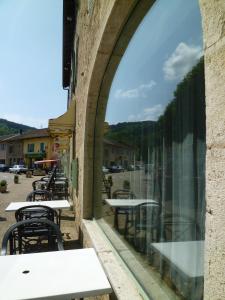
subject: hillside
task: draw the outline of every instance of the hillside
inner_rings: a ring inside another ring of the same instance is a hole
[[[105,138],[125,144],[129,145],[135,148],[136,148],[136,159],[138,160],[143,159],[147,159],[148,151],[149,138],[152,136],[152,132],[154,132],[154,130],[156,122],[154,121],[140,121],[138,122],[127,122],[119,123],[115,125],[110,125],[109,128],[108,132],[105,134]]]
[[[140,143],[139,138],[146,135],[153,129],[155,122],[153,121],[141,121],[139,122],[127,122],[119,123],[115,125],[110,125],[108,131],[105,136],[107,138],[116,141],[126,143],[129,145],[133,145],[134,146]]]
[[[5,119],[1,119],[0,117],[0,136],[8,135],[10,134],[19,133],[22,129],[22,132],[27,132],[36,129],[36,128],[21,124],[9,121]]]

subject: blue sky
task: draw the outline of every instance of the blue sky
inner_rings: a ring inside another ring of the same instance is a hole
[[[115,124],[119,122],[140,121],[151,120],[155,121],[163,112],[168,103],[173,99],[173,94],[177,85],[198,61],[202,54],[202,33],[200,11],[199,12],[198,0],[158,0],[146,15],[130,42],[126,51],[119,65],[111,87],[107,109],[106,117],[106,121],[111,124]]]
[[[64,113],[66,109],[67,92],[63,90],[62,85],[62,0],[0,0],[0,37],[1,41],[0,54],[0,105],[1,103],[0,117],[27,125],[34,126],[38,128],[47,127],[49,118],[54,118]]]

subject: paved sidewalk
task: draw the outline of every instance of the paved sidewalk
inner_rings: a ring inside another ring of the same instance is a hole
[[[19,184],[15,184],[13,180],[14,178],[14,174],[0,172],[0,182],[2,179],[6,179],[8,183],[7,193],[0,193],[0,249],[3,236],[6,231],[11,225],[15,223],[15,219],[14,212],[5,212],[5,208],[12,202],[16,202],[25,201],[27,194],[32,191],[32,182],[41,178],[43,176],[33,176],[32,178],[28,178],[24,175],[19,175]],[[61,231],[63,235],[65,249],[81,248],[78,241],[77,242],[77,237],[74,220],[75,217],[73,211],[69,210],[62,210],[61,227]]]

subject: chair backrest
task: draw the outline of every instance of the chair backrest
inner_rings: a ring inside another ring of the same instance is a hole
[[[18,222],[10,227],[6,232],[3,238],[2,244],[1,255],[7,255],[7,247],[9,242],[10,247],[9,252],[10,255],[26,253],[30,253],[46,251],[53,251],[57,250],[60,251],[64,250],[62,236],[58,226],[54,223],[46,219],[31,219]],[[35,245],[34,241],[35,236],[39,238],[36,242],[37,242]],[[44,236],[46,243],[43,243]]]
[[[181,241],[200,240],[202,239],[200,228],[194,215],[187,215],[180,213],[175,212],[171,214],[171,212],[166,214],[162,214],[161,218],[161,222],[162,240],[167,241]]]
[[[52,200],[52,193],[50,191],[46,190],[35,190],[31,192],[27,195],[26,200],[27,201],[43,201]]]
[[[57,168],[55,166],[52,171],[52,173],[48,182],[46,186],[46,190],[49,190],[50,192],[50,188],[51,189],[55,179],[56,173]]]
[[[50,207],[43,205],[30,205],[28,206],[22,207],[15,212],[15,218],[17,222],[22,221],[28,219],[35,219],[33,218],[42,219],[47,219],[57,224],[58,226],[59,222],[59,217],[57,211],[53,209]]]
[[[135,207],[135,221],[136,225],[141,225],[142,228],[153,227],[158,226],[160,222],[160,211],[161,213],[160,205],[156,203],[152,203],[146,202],[141,204],[140,204]]]
[[[41,183],[41,180],[36,180],[32,182],[32,186],[34,191],[38,189],[40,189],[40,185],[41,185],[41,189],[43,189],[44,191],[45,187],[43,184],[39,184]]]
[[[135,199],[136,197],[135,195],[132,191],[124,189],[117,189],[119,190],[115,190],[112,194],[112,198],[115,199]]]

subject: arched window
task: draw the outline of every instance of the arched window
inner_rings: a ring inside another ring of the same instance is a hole
[[[107,124],[103,141],[102,219],[101,223],[104,230],[149,297],[153,299],[202,299],[203,289],[203,261],[204,239],[205,195],[205,103],[204,76],[204,60],[203,56],[201,18],[197,0],[184,1],[176,0],[157,0],[141,22],[131,40],[120,62],[112,82],[108,100],[105,120]]]

